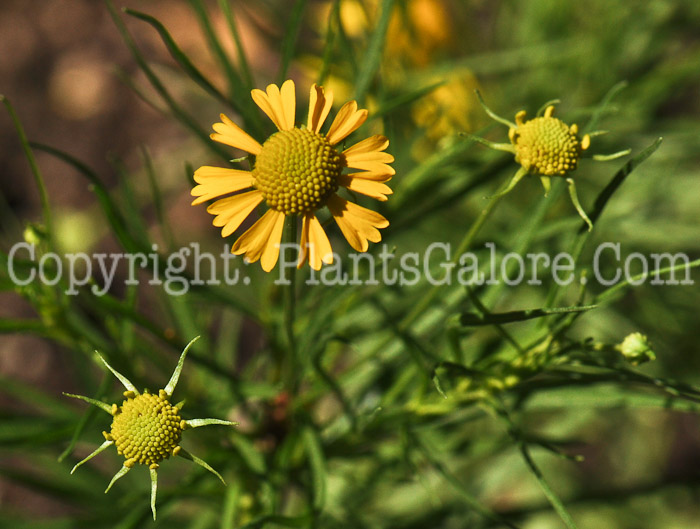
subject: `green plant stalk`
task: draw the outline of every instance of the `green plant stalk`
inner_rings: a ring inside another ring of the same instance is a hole
[[[288,351],[283,360],[286,365],[286,370],[284,373],[285,381],[285,387],[289,390],[292,395],[296,393],[299,378],[298,373],[296,343],[296,338],[294,332],[294,326],[296,307],[296,267],[286,267],[284,271],[284,278],[285,282],[283,295],[284,311],[284,329],[287,341]],[[285,219],[283,241],[285,244],[283,247],[285,253],[292,252],[297,239],[297,217],[289,214]],[[290,255],[284,255],[285,259]]]
[[[0,94],[0,100],[5,106],[9,114],[12,121],[35,180],[40,197],[43,219],[49,243],[49,247],[52,247],[53,232],[52,227],[53,226],[52,217],[47,191],[43,177],[37,163],[23,127],[10,101],[4,95]]]
[[[472,244],[474,240],[495,208],[503,197],[499,192],[507,186],[510,180],[509,178],[500,188],[496,195],[492,196],[485,208],[481,212],[460,243],[454,255],[453,263],[457,263],[460,255],[464,253]],[[414,308],[399,324],[399,329],[405,329],[411,325],[428,307],[435,297],[440,289],[441,285],[434,285],[415,306]]]

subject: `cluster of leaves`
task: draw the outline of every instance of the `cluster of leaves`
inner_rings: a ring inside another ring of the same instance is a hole
[[[160,387],[175,357],[192,336],[203,335],[189,354],[193,365],[180,384],[192,416],[228,417],[241,423],[240,428],[202,434],[196,450],[226,477],[226,488],[196,468],[163,464],[158,523],[196,528],[333,527],[476,527],[586,527],[586,518],[650,493],[664,500],[684,483],[659,471],[630,473],[610,487],[599,486],[607,477],[605,445],[640,448],[633,438],[599,439],[590,429],[613,432],[592,409],[612,423],[631,421],[647,408],[656,422],[665,409],[696,413],[700,388],[669,379],[684,372],[679,363],[689,354],[681,347],[652,374],[629,365],[614,346],[643,322],[657,341],[671,308],[696,307],[697,296],[669,286],[670,293],[635,293],[630,287],[642,274],[600,290],[577,280],[567,288],[546,279],[539,286],[432,284],[424,279],[408,287],[364,280],[383,273],[362,261],[356,271],[348,258],[330,275],[359,272],[359,280],[330,286],[307,284],[308,269],[289,287],[238,260],[233,264],[251,278],[250,284],[192,284],[192,270],[181,273],[192,287],[180,297],[143,284],[96,296],[88,283],[69,297],[65,280],[51,286],[37,282],[19,288],[10,280],[8,252],[2,251],[0,288],[17,292],[34,306],[38,318],[0,320],[0,332],[34,334],[57,344],[85,394],[112,402],[115,391],[108,373],[96,384],[90,360],[96,348],[140,387]],[[517,21],[523,29],[513,32],[513,48],[448,59],[407,73],[408,83],[385,83],[382,70],[390,18],[403,2],[378,1],[375,23],[360,40],[347,34],[341,14],[344,0],[334,0],[318,50],[300,40],[310,2],[296,0],[284,25],[276,83],[286,78],[295,59],[309,53],[321,58],[317,82],[335,75],[352,80],[353,98],[374,104],[369,125],[385,130],[397,159],[394,195],[381,209],[392,225],[382,235],[397,254],[423,250],[436,239],[453,244],[452,265],[465,250],[484,258],[482,272],[490,265],[483,242],[493,241],[502,253],[567,252],[576,262],[576,279],[591,275],[590,257],[596,241],[623,240],[634,249],[668,240],[668,225],[694,224],[682,216],[657,227],[640,217],[631,230],[614,211],[631,212],[639,201],[660,200],[653,184],[629,183],[657,159],[657,166],[644,177],[657,182],[670,162],[657,154],[661,132],[632,134],[612,103],[622,83],[600,96],[617,79],[601,78],[583,94],[582,133],[606,125],[633,153],[627,162],[595,168],[583,165],[576,176],[590,175],[581,192],[596,230],[591,232],[561,204],[562,181],[544,199],[538,189],[489,200],[482,198],[513,173],[512,157],[497,155],[457,136],[416,160],[412,154],[416,132],[408,111],[435,90],[434,77],[455,68],[470,68],[478,76],[517,88],[493,88],[513,109],[548,98],[553,68],[563,80],[558,90],[568,93],[586,68],[601,68],[600,50],[617,49],[618,40],[592,45],[600,33],[590,29],[577,49],[559,30],[576,27],[582,16],[569,2],[559,25],[537,26],[552,16],[527,2],[501,14],[500,30],[507,33]],[[103,418],[34,387],[4,378],[1,390],[24,405],[20,412],[3,412],[0,451],[18,456],[28,469],[3,463],[0,473],[8,479],[62,501],[72,512],[39,522],[14,513],[0,514],[0,524],[46,528],[151,527],[145,478],[132,471],[105,498],[104,481],[114,466],[86,465],[72,478],[68,473],[79,453],[88,453],[99,441]],[[260,83],[241,43],[230,1],[216,4],[236,46],[236,60],[231,60],[214,28],[210,7],[202,0],[187,1],[225,78],[222,87],[199,70],[157,18],[130,9],[120,14],[109,0],[105,3],[150,88],[124,78],[143,99],[184,127],[208,155],[228,164],[231,154],[210,141],[202,108],[233,113],[254,137],[263,140],[265,123],[247,94]],[[126,252],[147,255],[146,277],[166,273],[167,253],[190,242],[179,238],[180,226],[170,226],[157,163],[144,156],[145,192],[125,173],[118,192],[105,186],[101,177],[69,153],[28,141],[10,102],[4,100],[21,140],[42,197],[43,222],[25,229],[25,239],[38,243],[38,256],[58,249],[50,204],[33,151],[53,154],[85,177],[119,246]],[[637,124],[648,125],[672,88],[686,83],[694,51],[663,75],[646,73],[668,53],[662,39],[651,34],[636,69],[616,67],[632,81],[622,110],[636,100]],[[165,82],[131,37],[125,16],[152,25],[174,59],[176,81]],[[698,15],[690,2],[644,11],[617,38],[651,27],[684,28],[682,13]],[[664,353],[685,339],[690,320],[683,316],[661,341]],[[188,101],[172,94],[171,85],[199,85],[209,99]],[[664,207],[683,204],[682,182],[669,182]],[[179,192],[189,189],[196,160],[184,160]],[[700,250],[681,228],[673,249]],[[694,142],[681,131],[675,136],[677,152],[689,152]],[[37,262],[14,259],[18,274],[30,273]],[[446,264],[430,261],[424,271],[442,278]],[[590,442],[602,443],[591,464],[582,456]],[[592,2],[600,10],[624,9],[621,3]],[[261,2],[259,8],[272,17],[273,2]],[[608,513],[609,526],[625,523]],[[678,120],[661,127],[673,133]],[[541,32],[545,44],[530,45]],[[571,57],[583,60],[572,72]],[[692,515],[692,506],[673,504]],[[156,218],[154,231],[145,217]]]

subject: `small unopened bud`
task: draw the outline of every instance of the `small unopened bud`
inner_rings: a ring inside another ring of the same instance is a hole
[[[656,356],[646,336],[638,332],[635,332],[627,336],[622,343],[616,346],[616,347],[629,363],[633,365],[638,365],[646,362],[655,360]]]

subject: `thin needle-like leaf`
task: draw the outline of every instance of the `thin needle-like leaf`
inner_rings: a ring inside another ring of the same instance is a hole
[[[394,0],[383,0],[380,15],[373,33],[370,38],[370,41],[355,82],[355,98],[359,103],[363,103],[367,92],[376,72],[379,68],[382,57],[386,35],[393,10]]]
[[[52,220],[52,216],[46,188],[42,174],[37,163],[23,127],[10,101],[4,95],[0,94],[0,100],[5,106],[9,114],[12,121],[33,175],[39,192],[41,205],[46,232],[50,243],[53,237]]]
[[[189,460],[201,466],[218,477],[225,486],[226,484],[222,476],[215,470],[203,460],[192,454],[183,449],[178,452],[177,455],[184,458]]]
[[[136,387],[123,375],[114,369],[104,358],[97,350],[95,352],[104,364],[114,375],[124,386],[128,391],[131,391],[138,395],[140,394]]]
[[[327,481],[327,471],[326,460],[318,433],[315,429],[310,426],[304,429],[303,433],[305,448],[308,456],[309,466],[311,470],[313,489],[313,507],[318,510],[322,509],[326,501]]]
[[[235,426],[239,423],[236,422],[228,421],[220,419],[210,418],[204,419],[192,419],[184,421],[188,427],[193,428],[210,425],[222,425]]]
[[[113,444],[115,441],[107,440],[101,444],[99,447],[84,459],[77,463],[72,469],[70,473],[73,474],[77,468],[103,451]]]
[[[184,349],[179,359],[176,367],[168,383],[164,389],[165,393],[169,396],[171,396],[176,386],[179,379],[180,374],[182,370],[187,353],[190,348],[201,336],[197,336],[191,340]]]
[[[63,395],[82,400],[99,408],[108,413],[112,415],[112,406],[105,403],[85,396],[74,394],[64,392]]]
[[[105,491],[106,494],[112,487],[115,482],[122,477],[131,470],[131,467],[128,467],[124,465],[113,477]]]
[[[151,497],[150,504],[153,515],[153,520],[156,521],[156,506],[157,484],[157,470],[150,468],[151,488]]]
[[[291,61],[294,55],[295,47],[300,31],[304,13],[308,0],[297,0],[294,6],[289,13],[286,25],[286,31],[281,46],[281,59],[280,70],[278,76],[278,80],[280,84],[285,81]]]
[[[159,34],[169,52],[181,68],[189,77],[206,91],[221,102],[228,105],[229,101],[194,65],[189,58],[177,45],[163,24],[155,18],[147,14],[127,8],[123,11],[127,14],[144,21],[154,27]]]

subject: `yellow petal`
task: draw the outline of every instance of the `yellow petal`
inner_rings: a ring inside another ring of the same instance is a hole
[[[274,83],[267,86],[266,93],[261,90],[257,89],[252,90],[251,95],[256,104],[260,107],[273,122],[279,130],[289,130],[294,127],[295,115],[295,87],[292,80],[287,80],[282,86],[282,91]]]
[[[358,154],[384,150],[389,146],[389,141],[384,135],[375,135],[359,142],[343,151],[346,156],[349,154]]]
[[[348,201],[337,195],[333,195],[328,201],[327,205],[346,239],[355,250],[362,252],[366,251],[368,247],[368,241],[377,242],[381,241],[381,235],[377,229],[386,227],[390,224],[382,215],[358,205]]]
[[[320,270],[322,263],[331,264],[333,261],[333,257],[331,245],[326,234],[314,213],[306,213],[303,219],[302,232],[300,244],[300,254],[297,268],[301,268],[308,258],[310,266],[315,270]]]
[[[212,127],[217,133],[209,135],[213,140],[245,151],[255,155],[259,154],[263,147],[254,139],[223,114],[219,114],[223,123],[215,123]]]
[[[264,271],[268,272],[273,269],[279,257],[280,245],[283,232],[285,216],[282,212],[274,212],[276,213],[273,226],[268,237],[268,241],[263,250],[261,261],[261,265]]]
[[[394,175],[395,171],[392,167],[384,163],[376,161],[351,161],[346,160],[348,167],[358,169],[369,171],[377,174],[386,175]]]
[[[279,246],[281,239],[283,224],[285,215],[278,211],[270,209],[233,244],[232,253],[239,255],[244,253],[248,262],[254,262],[264,256],[264,260],[261,263],[265,271],[271,270],[276,262],[279,254]]]
[[[376,171],[362,171],[364,172],[352,173],[347,175],[348,177],[357,178],[375,181],[382,182],[388,181],[392,179],[392,175],[388,174],[384,171],[374,172]]]
[[[291,80],[286,80],[281,87],[281,97],[282,113],[284,114],[287,128],[286,130],[294,128],[295,122],[296,99],[295,92],[295,83]]]
[[[365,109],[358,110],[356,101],[349,101],[339,111],[330,128],[327,139],[331,145],[337,144],[361,126],[367,118],[369,112]]]
[[[318,133],[326,119],[332,106],[333,98],[333,93],[330,89],[326,94],[324,88],[313,84],[310,90],[310,101],[307,128],[316,133]]]
[[[347,166],[354,167],[356,166],[353,164],[367,162],[390,163],[394,161],[394,157],[390,154],[385,152],[373,151],[374,152],[354,153],[344,154]]]
[[[239,191],[252,186],[254,179],[251,172],[240,170],[207,166],[202,166],[194,172],[194,180],[200,184],[194,187],[191,191],[191,195],[197,197],[192,203],[193,206],[204,202],[212,198]]]
[[[393,190],[383,183],[366,179],[358,178],[354,178],[349,175],[341,175],[338,181],[339,185],[343,186],[352,191],[360,193],[382,201],[387,201],[387,195],[394,193]]]
[[[233,233],[263,199],[262,193],[257,190],[247,192],[221,199],[210,205],[206,210],[210,213],[216,215],[213,221],[213,225],[219,227],[223,227],[221,235],[225,237]]]

